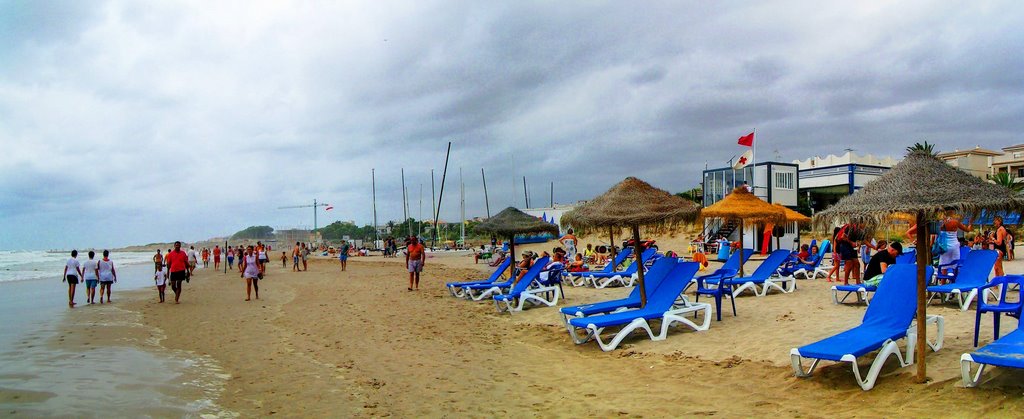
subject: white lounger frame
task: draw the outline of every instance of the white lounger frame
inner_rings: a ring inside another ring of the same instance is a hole
[[[926,304],[930,304],[935,297],[940,294],[949,294],[948,297],[956,297],[961,311],[967,311],[973,301],[978,295],[978,289],[973,289],[966,293],[966,297],[964,297],[964,292],[959,289],[954,289],[947,293],[932,292]],[[980,302],[986,302],[989,295],[993,295],[991,289],[987,289],[985,294],[981,297]],[[943,301],[948,301],[948,298],[943,298]]]
[[[588,281],[585,275],[590,272],[567,272],[564,276],[572,287],[579,287],[588,285]]]
[[[550,286],[542,286],[535,280],[528,289],[524,290],[518,297],[512,300],[494,300],[499,313],[507,312],[522,311],[526,303],[530,303],[534,305],[545,305],[550,307],[556,305],[561,297],[561,290],[557,284]],[[552,298],[548,299],[545,295],[551,292]]]
[[[464,288],[464,295],[466,299],[470,299],[474,301],[480,301],[493,296],[494,295],[502,295],[503,291],[502,287],[495,286],[484,290],[475,290],[480,292],[474,295],[474,290],[469,288]]]
[[[617,348],[624,338],[637,329],[645,330],[652,341],[666,340],[669,327],[674,323],[681,323],[697,331],[708,330],[710,326],[712,310],[710,303],[691,303],[685,296],[681,296],[676,302],[671,309],[663,313],[661,320],[661,329],[659,334],[655,335],[652,330],[648,321],[642,318],[637,318],[624,326],[606,342],[601,338],[601,334],[604,329],[591,324],[586,327],[587,333],[584,337],[578,336],[573,326],[567,322],[567,326],[575,344],[581,344],[594,339],[603,351],[611,351]],[[703,323],[699,325],[687,318],[685,314],[703,312]]]
[[[862,378],[857,362],[857,358],[850,354],[845,354],[839,362],[849,362],[852,366],[853,373],[860,387],[865,391],[872,389],[885,362],[891,355],[895,354],[902,368],[914,364],[914,351],[916,344],[916,322],[909,327],[905,338],[907,347],[905,355],[900,352],[896,341],[888,340],[882,344],[869,369],[866,376]],[[822,359],[814,359],[809,368],[805,371],[802,365],[802,357],[797,348],[793,348],[790,353],[792,365],[795,376],[803,378],[809,377]],[[941,349],[944,338],[944,317],[937,315],[928,315],[926,319],[926,324],[933,324],[937,325],[937,331],[935,343],[927,342],[928,346],[934,351]]]
[[[834,304],[841,304],[851,294],[857,294],[858,302],[863,301],[866,306],[870,304],[868,296],[868,290],[863,286],[858,287],[857,291],[848,291],[841,301],[838,297],[838,292],[840,292],[837,288],[837,286],[832,286],[831,288],[833,295],[833,300]]]
[[[624,287],[632,286],[638,277],[636,273],[629,276],[617,275],[610,277],[599,279],[592,275],[585,277],[585,281],[589,282],[589,285],[597,289],[602,289],[612,285],[619,286],[626,286]]]
[[[792,293],[796,286],[796,279],[792,276],[779,276],[777,277],[771,277],[765,280],[761,285],[760,291],[758,291],[758,284],[751,282],[745,282],[734,289],[732,293],[734,297],[741,295],[743,291],[749,290],[757,297],[764,297],[770,290],[774,289],[784,293]]]

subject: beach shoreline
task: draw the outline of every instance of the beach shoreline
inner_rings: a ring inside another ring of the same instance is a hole
[[[218,399],[211,402],[224,412],[246,416],[507,416],[678,416],[682,414],[756,416],[772,413],[787,416],[821,417],[839,415],[886,416],[1014,416],[1024,405],[1019,396],[1019,373],[994,369],[990,386],[969,390],[959,387],[959,354],[970,349],[974,312],[960,312],[948,305],[930,306],[929,312],[947,317],[946,347],[928,356],[930,385],[913,385],[912,368],[896,368],[895,361],[887,363],[875,389],[865,393],[856,384],[848,366],[827,364],[810,379],[794,378],[787,351],[858,323],[864,306],[835,306],[823,280],[801,282],[793,294],[738,298],[738,318],[729,311],[705,333],[676,328],[664,342],[650,342],[642,334],[629,338],[620,349],[604,353],[593,344],[573,345],[553,308],[536,308],[512,315],[497,315],[491,302],[475,303],[451,298],[442,285],[447,280],[484,276],[488,268],[463,252],[431,253],[419,292],[407,292],[402,258],[352,257],[344,274],[333,259],[313,258],[308,272],[294,272],[272,263],[261,286],[261,300],[245,302],[244,282],[235,274],[200,270],[185,290],[181,304],[157,304],[155,290],[136,290],[116,305],[138,315],[139,324],[162,331],[161,348],[208,358],[224,378]],[[628,291],[620,288],[600,290],[567,287],[568,298],[561,306],[615,298]]]

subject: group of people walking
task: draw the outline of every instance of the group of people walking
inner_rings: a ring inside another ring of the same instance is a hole
[[[87,304],[95,304],[96,289],[99,285],[100,304],[104,304],[104,292],[108,303],[112,302],[111,297],[112,286],[117,280],[117,276],[113,261],[109,257],[109,250],[103,250],[103,259],[95,260],[96,254],[91,249],[88,253],[88,259],[83,264],[78,261],[78,250],[72,250],[71,257],[67,260],[62,281],[68,283],[68,307],[76,307],[75,297],[77,285],[83,281],[86,286]]]

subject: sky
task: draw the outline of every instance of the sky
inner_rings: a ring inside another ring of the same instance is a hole
[[[366,1],[293,2],[279,1],[0,1],[0,250],[105,247],[225,236],[250,225],[311,228],[313,209],[277,209],[319,200],[335,207],[319,213],[319,226],[342,219],[372,224],[371,171],[375,171],[378,221],[403,218],[401,176],[403,168],[413,217],[419,216],[421,186],[424,218],[431,212],[431,170],[439,193],[447,143],[452,143],[439,218],[459,219],[459,169],[464,176],[467,218],[486,214],[480,171],[485,168],[491,214],[509,205],[523,207],[522,176],[526,178],[533,206],[547,205],[552,182],[557,204],[592,198],[630,175],[674,193],[698,186],[704,166],[721,167],[743,150],[735,140],[755,129],[758,160],[788,161],[845,152],[899,157],[911,143],[928,140],[942,151],[980,146],[996,150],[1020,142],[1024,124],[1024,9],[1015,2],[868,2]]]

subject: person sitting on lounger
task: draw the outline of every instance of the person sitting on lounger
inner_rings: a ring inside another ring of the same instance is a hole
[[[516,279],[513,283],[513,287],[521,279],[524,277],[528,270],[532,267],[534,262],[536,258],[536,254],[531,251],[524,251],[521,256],[522,256],[522,260],[515,265],[518,269],[518,273]]]
[[[865,270],[865,278],[869,278],[865,282],[865,284],[877,287],[883,278],[886,271],[890,265],[895,264],[895,258],[902,253],[902,244],[895,242],[886,247],[884,251],[880,251],[872,256]]]
[[[583,253],[584,261],[591,263],[596,262],[597,254],[594,249],[592,244],[588,243]]]
[[[577,253],[574,261],[571,262],[568,269],[569,272],[585,272],[587,269],[585,263],[583,254]]]

